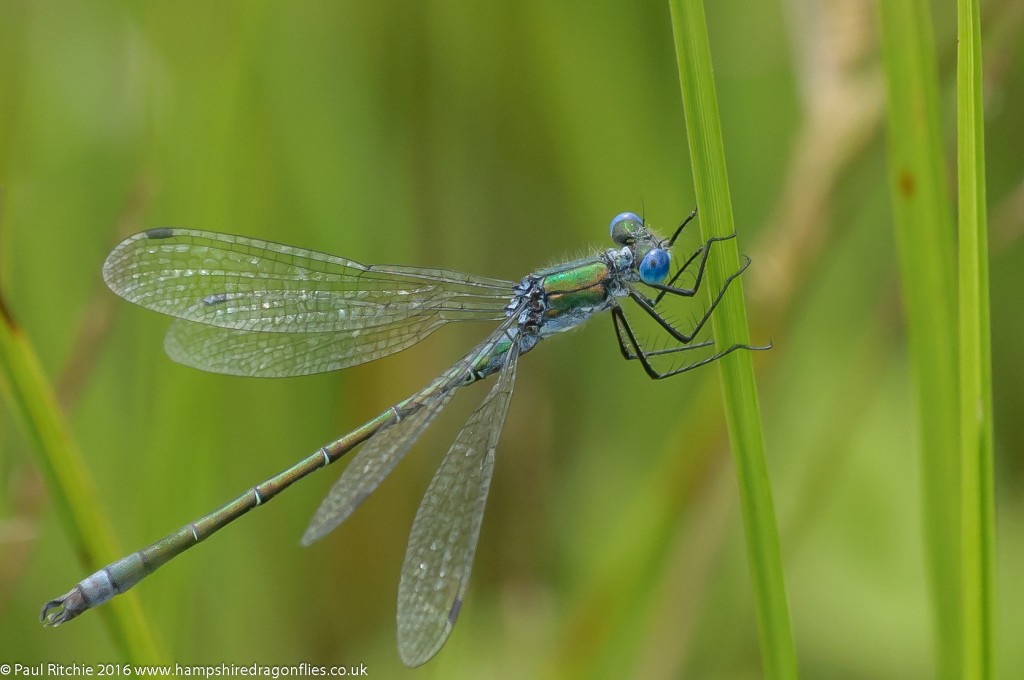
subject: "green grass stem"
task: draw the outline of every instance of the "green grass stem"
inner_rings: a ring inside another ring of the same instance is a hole
[[[748,554],[756,602],[763,671],[767,678],[792,678],[797,676],[797,661],[792,637],[777,528],[764,453],[764,442],[751,352],[739,351],[718,361],[722,378],[727,424],[736,466]],[[726,236],[735,232],[709,42],[702,0],[671,0],[670,4],[692,168],[703,237]],[[714,333],[719,348],[750,343],[741,278],[737,278],[712,317]],[[715,244],[708,262],[708,288],[715,290],[740,267],[736,239]]]
[[[992,628],[994,529],[992,385],[988,250],[986,203],[980,14],[978,0],[958,0],[957,119],[958,154],[957,159],[959,223],[960,403],[960,435],[962,470],[962,495],[961,512],[964,678],[991,678],[993,674],[993,633]]]

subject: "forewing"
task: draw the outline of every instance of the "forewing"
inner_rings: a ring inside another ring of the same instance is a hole
[[[467,319],[499,319],[510,295],[512,283],[452,271],[385,265],[365,265],[343,258],[266,241],[204,231],[177,229],[153,229],[131,236],[114,248],[103,265],[104,279],[113,291],[136,304],[182,319],[239,330],[273,332],[334,332],[392,324],[414,316],[433,313],[445,321]]]
[[[430,659],[445,642],[458,616],[468,583],[493,470],[495,449],[503,425],[513,388],[518,357],[518,342],[513,342],[495,384],[481,405],[474,411],[445,456],[431,481],[415,517],[400,578],[397,612],[399,654],[406,665],[418,666]]]

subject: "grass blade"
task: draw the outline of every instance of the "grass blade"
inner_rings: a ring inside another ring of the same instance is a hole
[[[930,7],[928,0],[882,0],[878,3],[881,20],[882,54],[888,94],[887,119],[889,180],[907,326],[912,384],[916,400],[921,457],[924,544],[934,606],[936,663],[942,677],[960,677],[961,645],[959,631],[960,612],[959,483],[959,418],[956,317],[950,301],[956,297],[954,235],[939,122],[938,79]]]
[[[740,351],[723,358],[720,362],[727,423],[736,465],[749,560],[755,593],[764,675],[769,678],[794,678],[798,672],[791,630],[778,535],[764,454],[763,436],[751,353]],[[689,144],[703,237],[726,236],[735,232],[708,37],[702,0],[670,0],[670,4]],[[719,350],[736,343],[748,344],[749,338],[741,281],[738,277],[711,319]],[[708,261],[709,287],[719,286],[740,267],[735,239],[714,245],[716,251]]]
[[[962,546],[964,678],[989,678],[993,676],[992,620],[994,529],[992,385],[987,222],[985,197],[984,130],[982,87],[980,13],[977,0],[958,0],[957,119],[958,137],[959,247],[960,379],[960,434],[962,469],[961,539]]]
[[[46,480],[49,491],[76,549],[83,571],[90,573],[121,554],[109,524],[101,509],[92,480],[65,423],[55,396],[27,338],[17,325],[0,295],[0,386],[36,452],[36,461]],[[100,612],[115,644],[125,659],[133,663],[153,663],[160,660],[150,630],[135,595],[128,592],[101,608]]]

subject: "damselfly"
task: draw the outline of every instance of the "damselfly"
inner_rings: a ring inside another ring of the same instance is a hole
[[[456,621],[466,592],[494,464],[495,450],[514,386],[518,358],[545,337],[574,328],[598,312],[610,311],[623,357],[640,363],[651,378],[659,379],[689,371],[739,349],[766,349],[737,344],[715,351],[712,339],[696,339],[730,284],[750,263],[749,259],[727,279],[689,331],[680,330],[658,310],[665,295],[693,297],[701,285],[711,245],[732,236],[711,238],[690,255],[669,279],[672,246],[696,213],[695,209],[667,240],[657,237],[635,213],[621,213],[609,226],[614,247],[590,257],[539,270],[515,283],[446,270],[387,265],[363,265],[347,259],[270,242],[203,231],[162,228],[135,234],[116,246],[103,265],[104,280],[115,293],[136,304],[175,317],[164,340],[170,358],[196,368],[226,374],[265,377],[297,376],[339,369],[378,359],[412,346],[449,322],[467,320],[499,321],[488,337],[423,389],[217,509],[143,549],[106,566],[42,608],[43,623],[56,626],[130,588],[159,567],[318,468],[329,465],[360,444],[364,443],[320,506],[301,540],[304,546],[318,540],[346,519],[390,472],[459,389],[497,372],[495,383],[466,422],[431,480],[414,520],[401,573],[397,605],[398,645],[402,660],[412,667],[426,662],[441,648]],[[619,304],[628,297],[670,338],[668,347],[645,349]],[[660,371],[654,367],[659,357],[706,347],[705,357]],[[691,288],[676,284],[695,262]]]

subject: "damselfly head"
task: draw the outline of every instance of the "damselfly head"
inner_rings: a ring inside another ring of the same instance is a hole
[[[660,283],[668,276],[670,265],[670,256],[667,248],[668,242],[660,240],[646,228],[642,218],[631,212],[623,212],[612,219],[610,226],[611,239],[617,244],[631,248],[634,254],[634,260],[641,281],[650,284]]]

